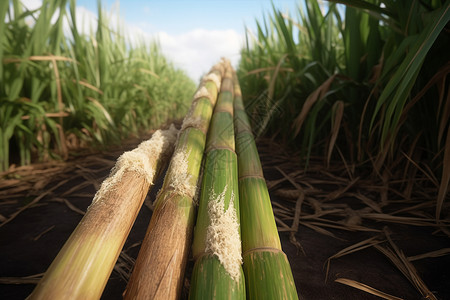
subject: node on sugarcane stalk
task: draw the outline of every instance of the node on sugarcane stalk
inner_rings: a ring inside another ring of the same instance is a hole
[[[109,176],[102,184],[83,218],[56,257],[37,286],[28,299],[100,299],[101,295],[144,200],[155,177],[161,172],[172,153],[177,133],[176,128],[172,126],[169,130],[163,131],[159,130],[154,133],[151,139],[142,143],[134,151],[125,152],[117,161]]]
[[[155,202],[155,208],[143,242],[132,274],[124,295],[125,299],[175,299],[179,298],[184,280],[184,272],[192,240],[192,233],[195,219],[196,191],[210,120],[216,102],[224,71],[224,66],[220,62],[204,77],[195,95],[190,109],[183,122],[178,138],[173,158],[170,163],[161,189]]]

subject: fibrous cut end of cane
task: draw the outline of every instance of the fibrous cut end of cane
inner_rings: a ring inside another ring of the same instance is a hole
[[[119,157],[108,178],[104,180],[100,188],[95,195],[92,204],[96,203],[107,194],[106,193],[113,190],[117,183],[121,181],[123,175],[126,171],[135,172],[138,176],[142,176],[149,184],[153,184],[153,178],[155,174],[155,166],[156,162],[161,155],[167,151],[169,147],[173,147],[174,143],[176,139],[178,131],[172,124],[168,130],[157,130],[149,140],[143,142],[134,150],[125,152]]]
[[[194,101],[200,98],[206,98],[211,99],[211,95],[210,94],[205,86],[203,86],[199,88],[194,95],[193,100],[194,98]],[[191,107],[192,109],[192,106]]]
[[[220,90],[221,83],[221,79],[217,74],[213,73],[210,73],[203,77],[203,82],[210,81],[214,82],[218,90]]]
[[[190,198],[194,198],[196,190],[196,185],[191,183],[192,182],[191,175],[188,170],[188,158],[189,154],[183,149],[179,149],[181,150],[177,150],[172,159],[171,166],[173,169],[173,176],[170,182],[170,186],[176,194],[189,197]]]
[[[222,264],[233,280],[239,282],[241,274],[240,269],[242,263],[241,248],[241,242],[239,232],[239,225],[237,215],[234,206],[234,194],[232,193],[228,208],[225,212],[225,196],[227,188],[226,186],[224,190],[221,194],[217,195],[213,192],[211,192],[212,198],[208,204],[208,212],[210,219],[210,224],[207,229],[206,234],[206,252],[217,256],[221,264]]]

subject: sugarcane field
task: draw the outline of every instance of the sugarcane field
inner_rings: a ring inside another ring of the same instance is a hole
[[[270,0],[216,1],[19,0],[1,0],[0,13],[0,299],[128,299],[210,299],[395,300],[450,300],[450,0]]]

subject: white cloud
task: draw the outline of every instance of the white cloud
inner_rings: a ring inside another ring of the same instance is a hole
[[[161,46],[163,53],[177,66],[187,71],[188,75],[196,81],[212,67],[216,63],[223,57],[230,59],[234,67],[236,67],[240,57],[240,50],[243,44],[243,37],[234,30],[218,30],[196,29],[179,35],[170,35],[164,32],[160,32],[155,35]]]

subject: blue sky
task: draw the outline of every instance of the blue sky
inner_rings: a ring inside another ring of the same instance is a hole
[[[126,22],[155,32],[162,31],[175,35],[183,33],[190,30],[201,28],[216,30],[223,30],[232,29],[243,33],[244,29],[244,24],[253,27],[255,18],[261,19],[263,12],[272,11],[272,0],[146,0],[130,0],[126,1],[108,0],[103,0],[101,5],[108,10],[115,5],[119,4],[120,10],[120,15],[124,18]],[[293,0],[275,0],[273,3],[276,7],[284,11],[288,10],[293,11],[299,1]],[[96,1],[88,0],[78,0],[77,4],[95,12],[97,11],[97,6]]]
[[[239,60],[239,50],[243,46],[246,26],[251,30],[255,30],[255,19],[261,20],[264,15],[272,10],[272,2],[279,10],[295,13],[298,3],[303,0],[246,0],[132,0],[126,1],[102,0],[102,7],[108,11],[118,11],[125,24],[131,28],[130,32],[141,31],[147,38],[158,40],[164,53],[176,66],[185,70],[196,82],[214,64],[223,56],[229,58],[236,67]],[[88,0],[77,0],[77,6],[82,7],[96,14],[97,10],[96,1]]]
[[[121,0],[102,0],[103,9],[113,15],[119,15],[126,34],[157,41],[168,59],[173,62],[175,66],[185,70],[190,77],[196,81],[214,65],[222,56],[231,60],[232,64],[236,67],[240,57],[239,52],[245,41],[245,25],[254,33],[256,19],[262,21],[263,16],[272,11],[272,2],[279,11],[297,14],[297,6],[305,0],[166,0]],[[97,13],[97,0],[77,0],[77,15],[80,19],[77,24],[84,24],[84,30],[89,34],[89,26],[94,24]],[[42,0],[21,0],[30,9],[41,6]],[[111,21],[118,20],[114,17],[110,17]]]

